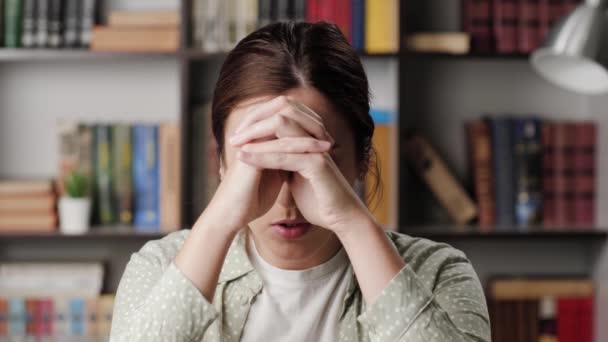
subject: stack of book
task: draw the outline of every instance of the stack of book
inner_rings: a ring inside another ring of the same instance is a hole
[[[490,318],[492,323],[492,342],[527,342],[548,341],[571,342],[594,342],[594,285],[593,281],[585,279],[497,279],[490,282],[488,292]]]
[[[59,170],[60,178],[72,169],[89,170],[88,175],[92,182],[94,224],[107,226],[116,225],[134,225],[138,231],[167,233],[179,229],[181,224],[181,191],[180,130],[177,123],[126,125],[128,124],[83,124],[62,122],[60,128],[60,145]]]
[[[90,338],[109,338],[114,301],[114,295],[101,295],[103,268],[101,263],[41,263],[29,262],[27,263],[0,263],[0,340],[7,336],[14,339],[26,337],[50,337],[62,340],[75,336]]]
[[[174,10],[170,11],[115,11],[110,13],[107,26],[97,26],[93,30],[91,49],[95,51],[118,51],[141,52],[175,52],[179,47],[179,15],[177,11]]]
[[[278,21],[292,20],[313,22],[322,21],[332,22],[338,25],[346,37],[358,51],[364,51],[368,53],[393,53],[399,50],[399,2],[395,0],[287,0],[283,1],[261,0],[249,0],[245,1],[235,0],[222,1],[218,0],[195,0],[193,4],[193,30],[194,46],[210,52],[228,50],[234,47],[238,41],[257,28]]]
[[[515,226],[527,228],[531,225],[542,225],[548,229],[575,227],[592,228],[595,222],[595,169],[597,129],[594,122],[564,122],[544,121],[534,118],[491,117],[486,119],[469,122],[467,127],[474,192],[480,209],[479,222],[482,227],[497,225],[498,229],[510,229]]]
[[[55,209],[56,205],[56,195],[54,189],[53,182],[49,180],[0,180],[0,232],[5,233],[14,233],[18,232],[35,233],[43,233],[55,231],[57,224],[57,217]]]
[[[539,46],[547,36],[548,31],[562,18],[573,10],[583,0],[463,0],[463,20],[464,30],[472,35],[472,47],[475,52],[488,53],[529,53]]]
[[[89,47],[91,40],[91,30],[99,16],[100,0],[0,0],[0,47],[15,48],[76,48]]]

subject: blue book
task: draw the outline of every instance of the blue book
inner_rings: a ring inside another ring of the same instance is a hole
[[[133,175],[134,197],[135,201],[134,206],[134,223],[137,231],[144,232],[160,232],[159,191],[160,191],[159,176],[159,153],[158,126],[154,125],[136,125],[133,129]]]
[[[493,157],[492,164],[494,171],[494,185],[496,201],[496,218],[497,230],[512,230],[515,220],[514,206],[515,204],[515,188],[513,141],[513,121],[511,118],[499,117],[488,119],[491,132],[491,141]]]
[[[518,227],[526,229],[533,225],[541,224],[542,218],[542,158],[541,121],[534,118],[524,118],[520,119],[514,119],[513,130],[514,128],[513,149],[514,153],[515,201],[515,221]]]
[[[77,336],[85,336],[85,301],[80,298],[69,299],[69,331],[70,335]]]
[[[352,38],[353,46],[356,51],[363,51],[365,47],[365,0],[352,0]]]
[[[26,309],[25,300],[21,298],[10,298],[8,301],[8,330],[9,336],[25,336],[26,334],[27,311]]]

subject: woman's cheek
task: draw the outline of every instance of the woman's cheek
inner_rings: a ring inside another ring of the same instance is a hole
[[[256,217],[260,217],[266,214],[273,206],[277,199],[281,189],[283,181],[278,173],[281,171],[271,170],[263,170],[262,175],[258,189],[258,196],[259,200],[258,211]]]

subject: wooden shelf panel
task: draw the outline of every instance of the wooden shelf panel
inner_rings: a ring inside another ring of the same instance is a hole
[[[60,60],[115,59],[140,58],[173,58],[179,56],[179,52],[107,52],[93,51],[82,49],[16,49],[0,48],[0,61],[35,61],[39,60],[43,61]]]
[[[435,239],[542,239],[576,239],[603,240],[608,238],[608,229],[597,227],[563,228],[557,228],[549,230],[536,227],[527,227],[524,229],[512,227],[507,227],[511,229],[501,229],[501,227],[492,227],[487,231],[481,231],[478,226],[466,226],[462,227],[448,226],[413,226],[402,228],[401,232],[411,236]]]
[[[92,227],[89,232],[79,235],[67,235],[56,232],[50,233],[0,233],[0,240],[14,240],[21,239],[40,240],[44,241],[49,240],[97,240],[120,239],[143,240],[150,240],[159,239],[165,236],[165,233],[158,233],[136,232],[133,227]]]

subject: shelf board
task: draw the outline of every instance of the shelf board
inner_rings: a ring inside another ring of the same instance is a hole
[[[524,229],[512,227],[508,229],[501,229],[501,227],[492,227],[486,231],[481,231],[478,226],[465,226],[461,227],[453,226],[412,226],[402,228],[401,232],[411,236],[435,239],[579,239],[600,240],[608,238],[608,230],[603,228],[595,227],[584,227],[572,229],[568,229],[564,228],[547,230],[536,227],[531,227]]]
[[[224,51],[210,52],[198,49],[191,49],[183,50],[182,54],[185,58],[191,61],[204,61],[210,59],[221,57],[225,57],[228,53],[228,51]]]
[[[116,59],[141,58],[171,58],[179,56],[179,52],[113,52],[93,51],[82,49],[20,49],[0,48],[0,61],[28,61],[79,60]]]
[[[526,61],[530,58],[528,54],[509,54],[487,53],[475,53],[463,54],[435,53],[417,52],[409,51],[404,53],[404,58],[421,59],[442,59],[465,60],[473,59],[492,60],[513,60]]]
[[[361,51],[358,52],[358,53],[360,57],[365,59],[368,58],[372,59],[379,58],[397,58],[400,56],[399,52],[387,53],[369,53]]]
[[[121,226],[113,227],[111,226],[105,227],[92,227],[88,233],[76,235],[68,235],[57,232],[47,233],[0,233],[0,241],[5,240],[28,239],[34,240],[34,239],[46,241],[67,240],[109,240],[113,239],[141,241],[159,239],[165,236],[165,233],[143,232],[136,232],[133,227]]]

